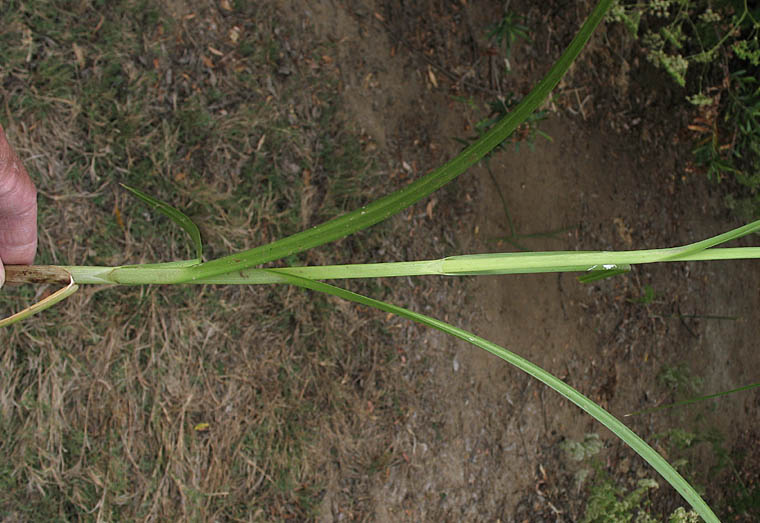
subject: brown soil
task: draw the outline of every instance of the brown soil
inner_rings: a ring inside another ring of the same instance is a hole
[[[580,285],[572,275],[532,275],[477,279],[454,294],[436,296],[435,313],[525,356],[564,379],[618,416],[672,401],[674,394],[655,379],[663,367],[686,363],[687,372],[704,380],[700,393],[723,391],[756,381],[760,270],[751,262],[676,264],[638,268],[628,275],[590,285]],[[496,155],[489,164],[519,234],[565,230],[552,237],[520,240],[532,250],[587,250],[662,247],[693,242],[736,226],[737,221],[724,213],[719,198],[701,179],[686,178],[683,167],[688,157],[682,133],[684,118],[668,80],[649,68],[616,27],[602,29],[555,93],[548,122],[540,127],[553,139]],[[392,447],[405,458],[374,478],[368,517],[379,520],[440,520],[573,521],[583,512],[583,498],[572,484],[575,469],[557,446],[563,439],[580,439],[588,432],[600,433],[607,444],[601,460],[623,486],[655,474],[582,411],[496,358],[431,331],[419,342],[417,358],[425,358],[429,368],[404,427],[395,431]],[[383,155],[426,169],[455,154],[460,146],[454,139],[471,135],[474,115],[452,94],[486,102],[507,91],[523,94],[559,54],[589,8],[580,4],[562,12],[549,6],[513,10],[527,15],[534,43],[515,50],[512,75],[502,78],[494,73],[502,64],[487,52],[486,29],[500,10],[500,2],[467,3],[418,2],[414,7],[379,1],[358,3],[316,2],[294,16],[313,25],[318,36],[337,43],[343,97],[351,111],[346,117],[371,135]],[[758,410],[758,394],[745,391],[706,405],[662,411],[629,419],[628,424],[649,441],[670,428],[721,433],[723,448],[732,449],[737,436],[750,428]],[[457,245],[471,252],[512,250],[511,245],[494,239],[510,235],[502,202],[484,165],[457,181],[454,191],[468,194],[474,186],[474,216],[460,214],[444,227],[457,233]],[[709,501],[720,504],[727,493],[709,472],[717,457],[702,447],[689,470],[706,488]],[[655,509],[664,513],[684,503],[667,486],[654,495]],[[341,508],[328,489],[321,511],[323,521],[341,520]],[[650,303],[636,303],[650,285],[656,295]],[[658,439],[661,452],[670,452],[666,442]],[[658,82],[657,92],[646,84]]]

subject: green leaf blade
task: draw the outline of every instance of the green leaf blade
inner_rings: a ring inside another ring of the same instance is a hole
[[[202,242],[200,232],[195,223],[187,216],[176,208],[139,190],[121,183],[122,187],[129,191],[149,206],[157,210],[166,216],[188,233],[193,243],[196,255],[196,259],[199,264],[202,262]]]
[[[635,433],[611,414],[566,383],[524,358],[492,342],[442,321],[392,304],[374,299],[323,283],[281,273],[275,273],[282,282],[335,296],[407,318],[454,336],[489,352],[517,367],[550,387],[585,411],[610,430],[643,458],[674,487],[705,521],[712,523],[719,523],[719,519],[696,491],[664,458]]]
[[[723,243],[760,231],[760,219],[748,224],[719,235],[694,243],[675,249],[675,253],[661,260],[662,261],[674,261],[696,255],[701,252]]]
[[[631,269],[631,265],[622,265],[611,269],[593,270],[583,275],[576,277],[580,283],[589,283],[612,277],[629,272]]]
[[[477,141],[465,149],[456,157],[444,165],[406,187],[368,205],[313,228],[263,246],[210,261],[202,264],[190,271],[191,277],[187,281],[220,275],[228,272],[241,270],[272,261],[342,238],[380,222],[421,200],[454,179],[480,160],[501,143],[536,111],[558,83],[582,50],[614,1],[601,0],[590,14],[566,50],[545,76],[517,106]]]

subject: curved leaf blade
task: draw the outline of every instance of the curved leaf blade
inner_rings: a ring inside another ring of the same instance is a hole
[[[38,302],[6,318],[0,318],[0,328],[6,327],[43,311],[49,308],[72,295],[78,290],[79,286],[75,283],[73,278],[69,274],[69,282],[67,286],[62,288]]]
[[[641,438],[619,420],[575,389],[526,359],[498,345],[469,332],[428,316],[391,304],[360,295],[334,286],[281,273],[275,273],[286,283],[335,296],[407,318],[439,330],[463,340],[489,352],[517,367],[550,387],[585,411],[610,430],[636,452],[671,484],[706,522],[719,523],[719,519],[691,485],[658,453]]]
[[[594,31],[612,5],[613,0],[600,0],[565,51],[545,76],[515,108],[479,139],[447,163],[406,187],[357,210],[348,213],[309,230],[301,232],[266,245],[206,262],[192,269],[190,278],[182,281],[192,281],[248,268],[285,257],[339,239],[383,221],[427,196],[451,181],[475,164],[506,139],[539,108],[583,49]]]
[[[196,259],[199,264],[202,262],[202,242],[200,232],[197,226],[190,218],[180,211],[172,206],[145,193],[137,189],[123,184],[119,184],[124,188],[129,191],[145,203],[160,212],[166,216],[188,233],[193,243],[196,255]]]

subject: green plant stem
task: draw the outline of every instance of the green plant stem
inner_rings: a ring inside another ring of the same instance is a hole
[[[747,259],[760,259],[760,247],[712,248],[677,257],[672,256],[683,248],[612,252],[543,252],[488,254],[454,256],[441,259],[406,262],[316,266],[263,269],[246,269],[190,281],[194,284],[264,284],[281,283],[281,279],[274,277],[276,273],[287,274],[311,280],[324,280],[433,275],[449,276],[601,271],[647,263]],[[61,267],[70,273],[77,284],[120,284],[127,285],[172,283],[188,267],[182,266],[193,262],[113,267],[83,266],[65,266]]]
[[[628,270],[630,265],[674,261],[697,261],[760,258],[760,248],[756,247],[714,249],[716,245],[759,231],[760,220],[713,237],[681,247],[617,252],[583,252],[575,251],[506,253],[454,256],[437,260],[409,262],[324,266],[320,267],[295,267],[277,270],[312,280],[329,279],[429,275],[475,275],[555,272],[592,272]],[[193,260],[168,263],[111,267],[88,267],[66,266],[76,283],[109,284],[238,283],[273,283],[266,274],[260,270],[246,268],[243,264],[227,268],[225,272],[189,278],[193,271],[208,264],[198,264]]]
[[[602,251],[587,252],[575,251],[498,253],[453,256],[436,260],[384,263],[279,268],[273,269],[234,268],[225,273],[190,279],[185,282],[199,284],[267,284],[282,282],[273,276],[280,273],[312,280],[433,275],[461,276],[553,272],[585,272],[584,281],[593,281],[596,277],[629,270],[631,265],[650,263],[741,259],[760,258],[760,247],[714,248],[720,244],[760,230],[760,220],[713,237],[681,247],[616,252]],[[189,273],[199,266],[196,259],[176,262],[112,267],[86,266],[7,266],[6,271],[7,281],[17,283],[64,282],[71,278],[75,284],[171,284],[181,282]]]

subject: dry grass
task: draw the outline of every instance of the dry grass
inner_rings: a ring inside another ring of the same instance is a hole
[[[75,519],[120,520],[302,519],[314,515],[329,483],[335,494],[332,501],[349,513],[366,513],[373,475],[401,456],[391,447],[393,428],[404,416],[417,371],[405,360],[403,347],[417,331],[355,306],[288,288],[151,288],[87,289],[43,316],[1,332],[0,395],[0,516],[19,521]],[[189,252],[183,233],[117,189],[118,182],[132,184],[182,208],[202,226],[209,257],[262,243],[317,223],[389,189],[390,180],[364,150],[366,139],[354,134],[338,116],[337,76],[329,44],[311,43],[303,27],[293,28],[269,3],[247,2],[230,12],[225,2],[175,3],[161,10],[153,2],[114,1],[97,8],[86,2],[38,1],[1,3],[0,77],[5,103],[3,122],[40,189],[40,263],[111,264],[181,259]],[[377,237],[363,236],[288,261],[313,263],[368,258],[364,253],[385,249],[389,256],[409,254],[411,239],[386,241],[399,223],[376,227]],[[33,298],[33,289],[22,288],[0,298],[5,311]],[[394,292],[382,284],[354,284],[382,298]]]

